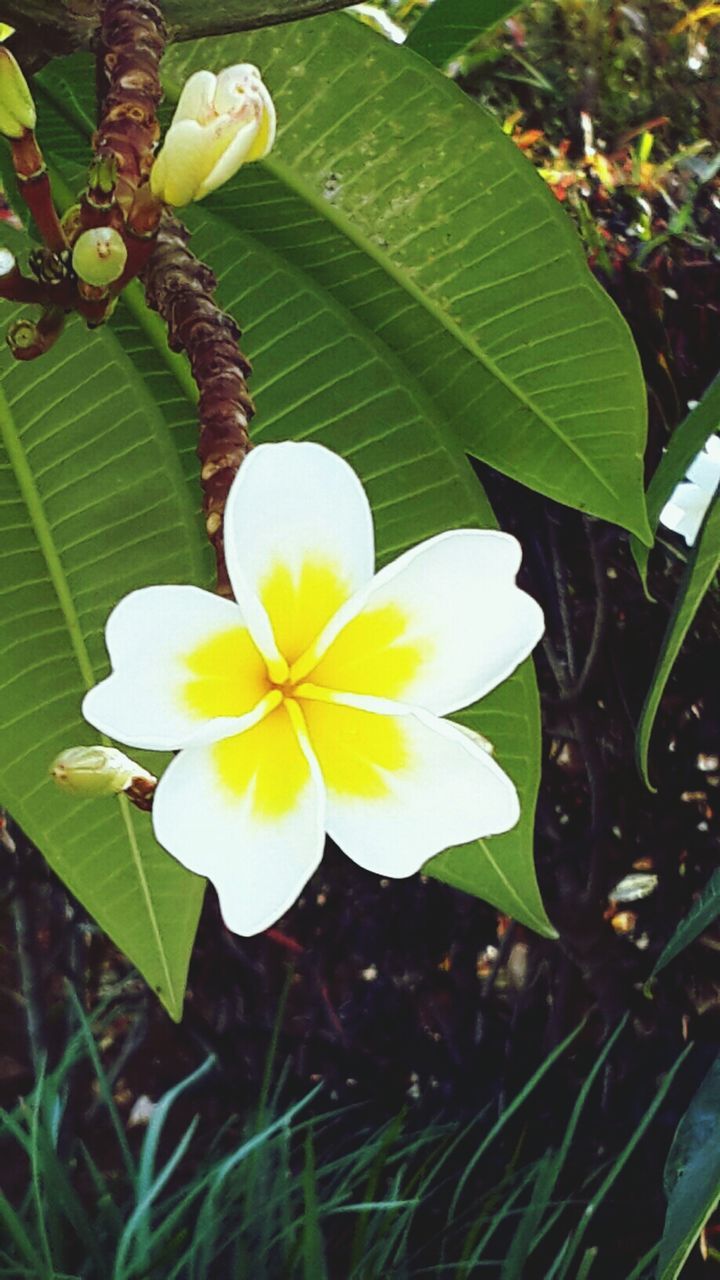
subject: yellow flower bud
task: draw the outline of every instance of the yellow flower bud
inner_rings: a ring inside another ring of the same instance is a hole
[[[0,44],[0,133],[9,138],[19,139],[27,129],[34,129],[36,121],[35,105],[24,75],[12,53],[5,46]]]
[[[152,775],[117,749],[99,746],[69,748],[57,756],[50,769],[51,778],[62,788],[72,794],[88,797],[98,797],[114,795],[126,790],[134,779],[140,778],[152,784],[155,780]]]
[[[80,280],[95,287],[106,287],[121,277],[127,263],[127,251],[124,241],[115,229],[107,227],[99,227],[83,232],[74,244],[72,260],[73,267]]]
[[[201,199],[231,178],[244,163],[263,158],[270,150],[275,139],[276,119],[274,104],[257,68],[249,64],[241,64],[226,69],[217,76],[208,71],[199,71],[190,77],[183,88],[173,119],[151,173],[151,187],[154,195],[166,203],[175,206],[182,206]]]

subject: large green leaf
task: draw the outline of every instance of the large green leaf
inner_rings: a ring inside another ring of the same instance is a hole
[[[657,712],[671,671],[688,631],[708,589],[715,578],[720,566],[720,501],[716,496],[705,520],[687,565],[664,637],[647,696],[641,712],[637,734],[636,751],[638,767],[647,786],[651,787],[648,771],[648,750]]]
[[[406,45],[435,65],[442,66],[459,53],[474,39],[522,7],[522,0],[436,0],[423,12],[409,34]]]
[[[348,458],[366,484],[375,515],[379,556],[383,562],[416,542],[445,528],[496,523],[483,492],[456,440],[417,379],[389,348],[309,275],[284,261],[257,237],[239,229],[237,219],[220,203],[210,201],[186,211],[195,250],[219,271],[221,302],[247,324],[246,345],[254,366],[253,388],[259,408],[253,432],[255,440],[316,438]],[[513,833],[444,857],[439,871],[444,878],[488,899],[541,932],[552,933],[537,890],[532,857],[533,818],[538,782],[540,748],[536,688],[531,664],[527,663],[507,684],[462,717],[496,744],[498,757],[515,779],[523,802],[523,820]],[[141,306],[136,289],[118,310],[115,332],[154,392],[163,413],[187,418],[189,403],[178,404],[177,360],[169,354],[160,324]],[[73,90],[78,60],[43,76],[49,94],[42,111],[48,151],[71,177],[90,122]],[[184,446],[183,459],[193,494],[197,491],[196,466]],[[459,871],[453,879],[452,864],[457,856]]]
[[[711,384],[699,403],[675,430],[648,487],[647,494],[647,510],[650,527],[653,532],[657,529],[660,513],[677,485],[682,481],[691,463],[709,438],[720,426],[720,374]],[[645,588],[647,583],[647,569],[650,549],[632,536],[631,549]]]
[[[657,1280],[676,1280],[704,1225],[720,1200],[720,1057],[708,1072],[679,1124],[667,1159],[664,1176],[668,1205],[656,1275]]]
[[[271,156],[213,197],[214,207],[312,276],[397,352],[469,452],[554,499],[617,522],[649,541],[642,486],[642,457],[645,435],[645,396],[638,358],[624,320],[589,273],[575,230],[536,172],[490,116],[423,60],[340,13],[286,27],[173,47],[163,63],[168,96],[175,98],[190,71],[249,59],[262,68],[277,102],[281,134]]]
[[[0,356],[0,597],[0,697],[4,714],[0,744],[0,797],[72,891],[143,972],[174,1018],[180,1017],[188,961],[202,899],[203,883],[158,849],[146,819],[122,800],[73,801],[56,790],[47,771],[59,749],[97,739],[79,715],[82,692],[105,672],[107,663],[102,636],[107,613],[122,593],[155,580],[198,581],[202,574],[199,531],[166,425],[138,371],[109,330],[91,334],[75,321],[51,353],[32,365],[14,363],[8,352]],[[12,319],[10,308],[3,308],[3,323]]]
[[[213,213],[198,207],[189,214],[194,249],[206,259],[223,264],[221,298],[234,314],[248,317],[247,347],[254,366],[254,388],[259,408],[255,440],[315,438],[348,458],[366,485],[374,512],[379,560],[385,562],[420,540],[448,528],[497,525],[487,500],[461,450],[422,390],[397,359],[310,280]],[[531,663],[526,663],[509,682],[457,718],[493,741],[499,760],[516,781],[523,805],[522,822],[509,834],[443,854],[426,865],[428,873],[484,898],[543,934],[553,934],[538,893],[532,859],[535,806],[540,774],[540,733],[537,689]]]

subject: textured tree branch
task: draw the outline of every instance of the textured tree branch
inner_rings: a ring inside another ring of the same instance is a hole
[[[246,383],[252,368],[238,346],[240,331],[234,320],[219,308],[213,297],[217,282],[213,272],[188,250],[189,231],[168,212],[161,222],[156,245],[144,274],[147,302],[167,323],[170,349],[187,353],[200,394],[198,409],[201,431],[197,452],[200,459],[207,532],[216,552],[218,587],[220,594],[231,595],[224,555],[222,519],[230,485],[250,446],[247,426],[255,411]]]
[[[64,54],[80,48],[92,48],[97,40],[102,14],[102,0],[4,0],[2,18],[17,28],[13,47],[30,71],[42,65],[53,55]],[[162,7],[172,40],[180,41],[285,23],[347,7],[355,0],[215,0],[214,4],[204,6],[197,0],[166,0]]]
[[[159,68],[167,34],[161,10],[152,0],[108,0],[103,13],[98,54],[99,78],[103,101],[101,118],[94,140],[94,149],[99,159],[112,158],[117,170],[117,200],[127,213],[139,186],[146,182],[152,165],[154,149],[160,134],[156,111],[162,97]]]

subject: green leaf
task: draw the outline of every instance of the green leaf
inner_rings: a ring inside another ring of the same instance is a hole
[[[656,962],[651,976],[654,977],[694,941],[720,914],[720,867],[713,873],[704,889],[687,914],[680,922]]]
[[[625,322],[589,272],[574,227],[538,175],[491,117],[421,58],[393,45],[347,15],[335,14],[306,23],[171,48],[164,62],[165,84],[172,100],[191,71],[248,59],[260,66],[276,100],[281,127],[277,145],[263,165],[252,166],[210,199],[213,206],[315,279],[399,355],[468,452],[556,500],[614,521],[650,541],[641,483],[645,432],[645,395],[638,358]]]
[[[677,485],[682,481],[690,465],[711,435],[720,428],[720,374],[711,384],[699,403],[675,430],[648,487],[646,498],[649,524],[652,531],[657,529],[660,513]],[[650,549],[642,544],[633,536],[631,540],[631,549],[644,586],[647,587],[647,569]]]
[[[720,562],[720,500],[715,496],[687,565],[664,637],[647,696],[641,712],[636,739],[636,755],[638,767],[645,783],[652,790],[648,770],[648,752],[655,719],[671,670],[706,592],[716,576]]]
[[[451,527],[496,527],[494,516],[481,487],[455,441],[418,384],[394,356],[315,284],[224,219],[199,206],[186,213],[195,251],[204,259],[223,263],[221,300],[233,314],[251,319],[245,339],[254,368],[253,388],[259,410],[253,435],[255,441],[313,438],[348,458],[366,486],[374,512],[379,561],[383,564],[422,539]],[[443,854],[426,865],[427,873],[487,900],[545,936],[556,936],[543,908],[535,876],[533,858],[534,814],[540,775],[540,731],[537,685],[530,661],[505,684],[457,718],[494,742],[498,759],[517,784],[523,807],[521,822],[511,833]]]
[[[203,36],[220,35],[305,19],[333,10],[348,7],[355,0],[213,0],[212,5],[204,6],[198,4],[198,0],[163,0],[162,9],[173,40],[194,39]]]
[[[407,38],[406,45],[436,66],[444,66],[450,59],[463,51],[470,42],[483,33],[491,29],[522,7],[522,0],[435,0],[432,4],[422,12]]]
[[[471,843],[433,858],[424,868],[427,873],[455,887],[482,897],[544,936],[557,936],[544,911],[535,880],[527,881],[527,849],[533,847],[535,808],[540,779],[540,751],[534,752],[534,744],[540,740],[540,713],[537,687],[532,669],[526,664],[514,679],[524,681],[524,697],[520,698],[513,682],[502,685],[474,708],[453,717],[474,730],[489,736],[504,767],[517,783],[521,802],[521,818],[517,827],[504,835]],[[528,755],[526,743],[533,743],[533,753]],[[478,847],[484,857],[481,863],[478,858]]]
[[[159,580],[198,580],[202,575],[195,518],[166,426],[142,378],[109,330],[90,334],[75,320],[51,353],[31,365],[14,363],[8,352],[0,356],[0,524],[2,543],[0,634],[0,694],[4,727],[0,740],[0,798],[68,886],[142,972],[174,1018],[180,1017],[189,956],[202,900],[203,884],[156,846],[147,816],[134,810],[125,799],[79,801],[61,793],[49,779],[48,767],[59,750],[98,738],[80,716],[81,695],[108,670],[102,634],[106,617],[119,596],[138,586]]]
[[[676,1280],[703,1227],[720,1200],[720,1057],[708,1072],[679,1124],[666,1162],[665,1181],[668,1204],[656,1276],[657,1280]]]
[[[245,345],[254,367],[252,386],[258,409],[252,432],[255,441],[314,438],[348,458],[366,485],[374,511],[379,559],[384,563],[413,544],[447,528],[496,525],[483,490],[442,415],[407,365],[359,317],[351,315],[310,273],[288,263],[247,230],[228,205],[210,200],[184,211],[197,255],[213,264],[220,278],[219,301],[246,325]],[[461,861],[462,888],[488,899],[540,932],[553,936],[538,890],[533,865],[533,818],[538,784],[540,749],[536,686],[531,662],[525,664],[508,682],[461,718],[496,744],[498,759],[516,781],[523,803],[523,818],[516,831],[443,857],[442,878],[447,880],[454,857]],[[168,352],[162,328],[137,300],[137,290],[119,310],[117,334],[163,407],[173,395],[170,417],[187,417],[189,404],[178,405],[178,361]],[[76,59],[43,74],[46,91],[54,96],[42,108],[49,152],[71,175],[88,123],[80,104],[68,109],[78,77]],[[193,495],[197,493],[196,464],[191,456],[196,434],[188,428],[183,460]],[[512,893],[505,884],[506,868],[513,877]]]

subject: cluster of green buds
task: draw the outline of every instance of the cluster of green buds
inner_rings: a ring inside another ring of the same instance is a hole
[[[20,319],[9,330],[8,341],[15,358],[27,360],[46,352],[60,334],[66,313],[76,310],[91,328],[106,321],[122,289],[144,269],[152,253],[164,208],[201,199],[230,178],[244,163],[266,156],[275,138],[275,109],[257,68],[243,63],[215,75],[208,71],[196,72],[186,83],[162,148],[152,163],[152,149],[157,133],[152,134],[146,151],[149,172],[141,171],[131,183],[123,172],[125,139],[98,133],[98,151],[90,169],[87,187],[77,204],[58,217],[46,168],[35,134],[36,108],[24,74],[10,50],[0,42],[0,131],[9,141],[19,190],[40,234],[43,246],[29,254],[29,276],[23,275],[9,250],[0,250],[0,297],[41,306],[39,320]],[[0,24],[0,40],[12,31]]]

